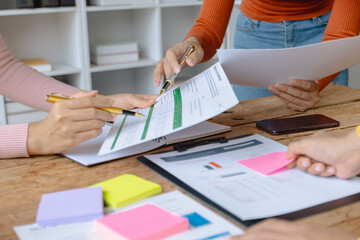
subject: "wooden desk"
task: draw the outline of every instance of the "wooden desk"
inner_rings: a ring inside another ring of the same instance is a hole
[[[40,198],[45,193],[83,187],[126,173],[134,174],[162,185],[164,192],[175,190],[179,188],[138,162],[135,156],[90,167],[84,167],[65,158],[57,155],[27,158],[17,159],[0,159],[0,239],[17,239],[12,226],[34,223]],[[258,133],[287,145],[292,141],[311,135],[313,132],[298,133],[278,136],[271,136],[255,128],[255,121],[276,117],[285,117],[305,114],[292,111],[285,108],[281,101],[274,97],[268,97],[259,99],[242,102],[232,109],[212,119],[213,122],[229,125],[233,127],[231,132],[224,134],[227,138],[241,135]],[[341,124],[338,128],[327,130],[339,134],[344,134],[350,131],[360,122],[360,90],[345,87],[333,84],[327,87],[322,93],[321,102],[314,108],[306,112],[306,114],[320,113],[339,120]],[[360,201],[340,208],[298,220],[302,222],[308,222],[325,226],[336,226],[360,236]],[[159,150],[171,149],[167,147]]]

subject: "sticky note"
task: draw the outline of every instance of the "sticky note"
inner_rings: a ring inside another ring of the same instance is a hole
[[[210,223],[212,223],[197,213],[195,212],[182,216],[188,219],[191,226],[195,227],[199,227]]]
[[[160,185],[147,180],[141,178],[131,174],[126,174],[101,182],[91,186],[101,186],[103,190],[103,197],[106,205],[110,206],[114,208],[119,208],[132,203],[146,198],[162,192],[162,189]]]
[[[274,173],[287,165],[292,162],[295,158],[287,160],[285,159],[286,153],[286,151],[282,152],[276,152],[256,157],[249,159],[239,161],[237,162],[251,169],[264,175],[269,175]]]
[[[36,219],[37,223],[42,226],[46,226],[78,222],[89,221],[103,217],[103,200],[101,187],[97,187],[95,188],[83,188],[45,194],[44,194],[41,199]]]
[[[120,239],[143,240],[154,240],[163,239],[185,231],[189,229],[189,223],[187,219],[172,213],[152,204],[147,204],[142,206],[125,211],[109,215],[95,221],[95,226],[106,239],[111,238]]]

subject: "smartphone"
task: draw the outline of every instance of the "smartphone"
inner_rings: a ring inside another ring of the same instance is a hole
[[[337,127],[340,123],[336,120],[320,114],[315,114],[313,115],[301,116],[297,117],[278,119],[272,119],[260,121],[256,122],[256,127],[272,135],[278,135],[299,132],[313,130],[326,128]]]

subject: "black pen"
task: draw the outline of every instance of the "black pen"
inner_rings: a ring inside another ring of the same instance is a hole
[[[163,86],[163,87],[160,92],[160,95],[162,95],[175,79],[178,74],[179,73],[172,72],[168,79],[166,80]],[[179,63],[180,67],[180,71],[184,65],[186,60],[195,49],[196,48],[192,45],[190,45],[185,52],[185,53],[181,59]]]

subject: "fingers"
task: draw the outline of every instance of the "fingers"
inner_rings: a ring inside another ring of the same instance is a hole
[[[319,86],[317,82],[313,81],[297,79],[291,79],[290,81],[290,85],[296,88],[302,89],[307,91],[310,92],[315,92],[319,91]]]
[[[110,107],[114,104],[114,100],[104,97],[83,97],[81,98],[76,98],[69,101],[63,101],[58,103],[61,103],[66,104],[70,109],[74,110],[84,108],[95,108]]]
[[[160,85],[162,76],[165,74],[164,68],[163,65],[163,60],[160,60],[156,65],[156,66],[154,70],[154,82],[156,87],[158,87]]]
[[[318,84],[314,81],[309,81],[296,79],[292,79],[290,82],[291,85],[281,84],[283,83],[277,83],[273,86],[270,86],[268,89],[283,101],[287,107],[293,110],[300,111],[304,111],[318,103],[320,99],[319,94],[319,89]]]
[[[147,108],[151,106],[155,103],[156,97],[154,97],[159,95],[152,95],[148,97],[147,95],[145,98],[145,95],[136,95],[130,94],[132,95],[129,95],[128,103],[135,108]]]
[[[83,109],[78,109],[75,111],[71,112],[72,116],[71,117],[72,121],[78,121],[95,120],[108,121],[112,121],[113,119],[113,115],[107,111],[95,108],[81,108]],[[70,116],[65,116],[68,117]]]

